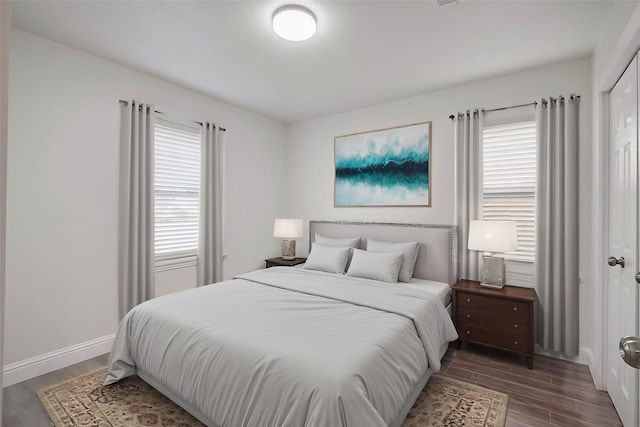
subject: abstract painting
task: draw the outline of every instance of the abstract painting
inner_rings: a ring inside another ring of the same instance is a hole
[[[430,181],[429,168],[431,145],[431,121],[392,128],[335,137],[335,175],[334,206],[339,207],[370,206],[430,206]]]

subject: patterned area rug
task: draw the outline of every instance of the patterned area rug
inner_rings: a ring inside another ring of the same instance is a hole
[[[109,426],[128,427],[151,426],[194,427],[203,425],[178,406],[136,376],[130,377],[110,386],[102,386],[106,373],[106,367],[93,372],[43,389],[37,393],[56,427],[79,426]],[[505,425],[508,402],[508,395],[438,375],[433,375],[417,400],[402,427],[451,426],[470,426],[501,427]]]

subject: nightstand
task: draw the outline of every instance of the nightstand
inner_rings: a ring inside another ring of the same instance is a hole
[[[296,258],[293,260],[285,260],[280,257],[275,258],[267,259],[266,258],[265,263],[266,268],[277,266],[289,266],[289,267],[304,263],[307,258]]]
[[[522,355],[526,357],[528,367],[532,370],[534,350],[533,336],[535,291],[529,288],[506,286],[502,289],[494,289],[481,287],[478,281],[461,280],[452,286],[453,310],[453,318],[459,336],[458,349],[463,341],[467,341]]]

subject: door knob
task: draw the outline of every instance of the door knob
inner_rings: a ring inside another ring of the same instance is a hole
[[[639,272],[635,274],[635,279],[636,283],[640,284],[640,272]]]
[[[620,354],[623,360],[629,365],[637,369],[640,369],[640,338],[636,337],[628,336],[620,339],[619,348]]]
[[[612,256],[608,258],[608,262],[609,266],[616,267],[614,266],[619,265],[623,268],[624,268],[625,264],[625,260],[623,256],[618,259]]]

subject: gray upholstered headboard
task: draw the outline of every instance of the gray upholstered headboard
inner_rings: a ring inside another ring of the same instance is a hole
[[[315,233],[331,237],[361,237],[362,249],[366,249],[367,238],[395,242],[403,242],[416,241],[421,242],[418,257],[414,271],[414,277],[418,278],[443,282],[453,285],[457,280],[457,244],[456,227],[452,225],[413,224],[328,221],[309,221],[309,247],[315,238]]]

